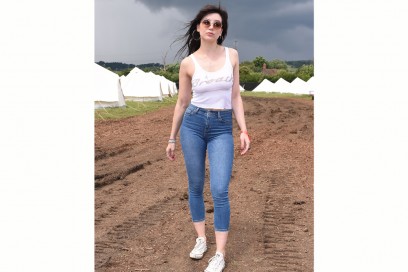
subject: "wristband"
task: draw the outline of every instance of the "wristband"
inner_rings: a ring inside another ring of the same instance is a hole
[[[176,143],[176,140],[174,139],[170,139],[169,138],[168,143]]]

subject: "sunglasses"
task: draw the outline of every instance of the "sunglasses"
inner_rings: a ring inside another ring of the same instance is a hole
[[[214,29],[220,29],[222,26],[221,22],[217,21],[214,21],[213,24],[212,23]],[[206,19],[201,22],[205,27],[209,28],[211,26],[211,22],[207,19]]]

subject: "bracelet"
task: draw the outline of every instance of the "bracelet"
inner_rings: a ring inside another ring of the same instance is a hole
[[[241,134],[246,134],[247,135],[249,140],[250,140],[250,137],[247,131],[241,131]]]
[[[170,139],[169,138],[168,143],[176,143],[176,140],[174,139]]]

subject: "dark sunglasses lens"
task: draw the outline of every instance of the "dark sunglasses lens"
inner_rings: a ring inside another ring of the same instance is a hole
[[[202,23],[206,26],[209,27],[210,25],[210,21],[206,20],[205,19]]]
[[[221,23],[217,22],[216,22],[213,24],[214,28],[221,28]]]

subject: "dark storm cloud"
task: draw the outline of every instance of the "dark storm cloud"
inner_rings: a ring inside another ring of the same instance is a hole
[[[213,4],[218,5],[218,1],[188,0],[95,0],[95,61],[116,61],[135,64],[140,64],[154,62],[162,62],[165,56],[169,63],[176,61],[175,54],[180,47],[182,43],[173,43],[177,38],[185,33],[183,26],[195,17],[200,8],[207,4]],[[229,17],[229,24],[228,35],[223,44],[228,47],[237,47],[241,61],[252,60],[258,56],[262,56],[266,59],[299,60],[314,59],[313,0],[223,0],[220,5],[228,11]]]
[[[253,1],[243,0],[225,0],[220,2],[222,6],[228,11],[230,25],[227,39],[237,40],[240,44],[245,41],[261,44],[272,44],[274,48],[290,52],[303,51],[302,55],[310,59],[313,58],[313,0],[257,0]],[[193,19],[200,8],[206,4],[214,4],[218,5],[218,1],[165,0],[159,1],[134,0],[146,6],[153,12],[158,12],[165,8],[175,8],[187,14],[189,19]]]

